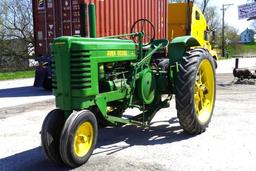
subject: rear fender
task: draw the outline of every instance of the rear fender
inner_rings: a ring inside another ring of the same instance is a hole
[[[169,65],[169,79],[172,86],[172,83],[176,84],[175,83],[176,76],[179,71],[179,64],[180,64],[185,53],[190,47],[199,46],[200,46],[200,44],[197,39],[191,36],[181,36],[183,37],[178,37],[172,40],[172,41],[169,45],[168,49]]]
[[[169,53],[168,54],[170,62],[170,65],[175,65],[175,63],[181,63],[182,58],[187,50],[191,47],[196,46],[200,46],[200,44],[197,39],[191,36],[181,36],[183,37],[178,37],[173,39],[172,41],[169,45],[168,50]]]

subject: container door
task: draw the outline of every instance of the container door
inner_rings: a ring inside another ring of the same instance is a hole
[[[34,1],[33,2],[33,8],[34,22],[34,26],[35,44],[35,51],[36,55],[45,55],[45,54],[47,51],[47,41],[46,24],[46,5],[44,0],[36,0]]]
[[[49,54],[51,53],[51,48],[53,39],[56,37],[55,28],[56,24],[55,23],[55,6],[53,2],[53,0],[47,0],[46,3],[46,23],[45,27],[46,33],[46,43],[47,49],[46,53]]]
[[[63,36],[67,36],[72,35],[72,24],[71,22],[72,18],[71,14],[72,16],[72,9],[71,4],[72,6],[72,1],[70,0],[60,0],[62,9],[61,13],[62,13],[61,17],[62,25],[62,34]]]
[[[73,0],[72,3],[72,16],[71,20],[72,24],[72,35],[80,35],[80,4],[79,0]]]

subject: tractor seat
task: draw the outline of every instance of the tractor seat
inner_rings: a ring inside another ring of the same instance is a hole
[[[155,41],[154,39],[150,45],[152,45],[150,46],[154,48],[155,47],[159,46],[161,43],[163,47],[161,48],[165,48],[169,45],[169,41],[165,39],[155,39]]]

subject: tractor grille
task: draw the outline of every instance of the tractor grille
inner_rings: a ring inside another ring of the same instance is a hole
[[[82,50],[78,51],[71,51],[71,88],[74,89],[79,89],[77,90],[90,88],[92,87],[91,82],[91,74],[90,55],[90,51]]]
[[[52,87],[53,89],[57,89],[57,85],[56,72],[55,73],[56,69],[55,62],[52,58],[51,67],[52,81]]]

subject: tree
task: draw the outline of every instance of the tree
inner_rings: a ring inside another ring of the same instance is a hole
[[[209,0],[203,0],[203,3],[202,1],[201,5],[202,12],[204,15],[209,2],[211,1]]]
[[[238,42],[240,37],[239,36],[238,31],[239,33],[239,30],[231,26],[227,25],[225,27],[225,36],[227,44],[229,43],[227,42],[231,42],[236,43]]]
[[[18,61],[22,59],[27,58],[30,56],[34,46],[33,29],[32,5],[31,0],[1,0],[0,5],[0,43],[1,41],[0,50],[0,57],[5,58],[9,58],[6,60],[11,60]]]
[[[206,8],[205,13],[206,14],[204,14],[210,30],[215,30],[220,29],[220,16],[218,12],[218,8],[215,6],[210,6]]]
[[[239,33],[238,35],[239,30],[229,25],[225,25],[225,46],[224,44],[225,52],[226,52],[225,56],[229,56],[232,55],[237,43],[238,43],[240,38]],[[221,47],[222,43],[222,33],[221,29],[218,29],[216,35],[217,35],[216,37],[216,41],[215,46],[220,47]]]

